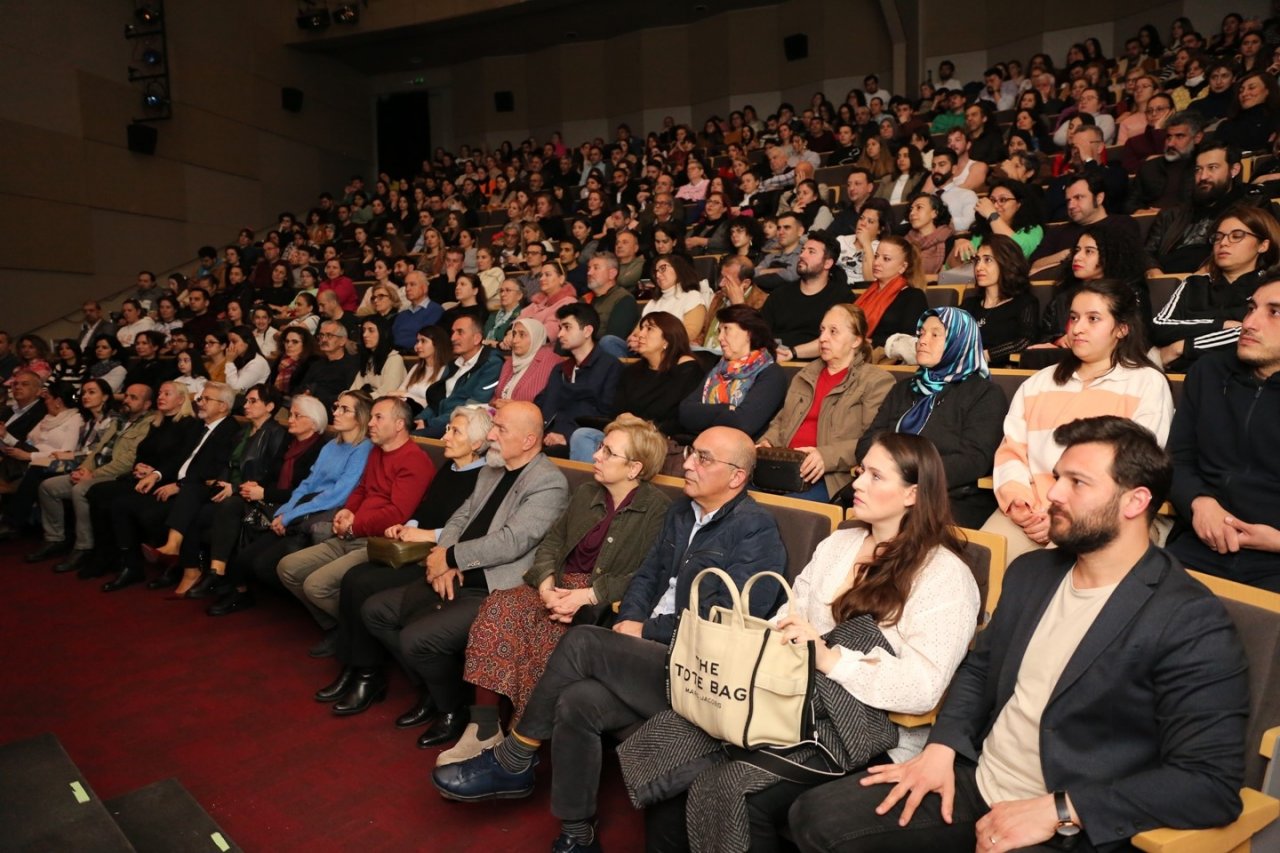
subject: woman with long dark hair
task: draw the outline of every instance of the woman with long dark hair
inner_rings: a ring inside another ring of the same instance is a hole
[[[1067,318],[1073,297],[1083,283],[1105,278],[1127,282],[1135,291],[1141,303],[1143,317],[1152,317],[1149,292],[1145,281],[1141,246],[1132,242],[1122,229],[1109,228],[1104,225],[1089,226],[1078,238],[1068,265],[1055,285],[1052,300],[1042,315],[1038,344],[1032,345],[1031,349],[1050,347],[1066,348],[1070,345],[1067,336]]]
[[[1007,537],[1010,559],[1047,545],[1049,523],[1047,493],[1054,480],[1053,470],[1062,449],[1052,441],[1053,428],[1073,420],[1104,415],[1124,416],[1151,430],[1162,446],[1166,440],[1173,415],[1173,401],[1166,375],[1147,357],[1147,343],[1140,303],[1128,282],[1106,279],[1082,283],[1072,299],[1068,323],[1069,352],[1055,365],[1044,368],[1024,381],[1015,394],[1004,422],[1005,438],[995,454],[993,476],[999,508],[983,527]]]
[[[792,598],[771,620],[781,634],[780,642],[813,643],[819,694],[836,687],[868,709],[915,714],[930,711],[941,699],[975,632],[981,607],[978,587],[962,552],[965,543],[956,535],[946,496],[947,483],[941,458],[928,440],[914,435],[886,432],[874,440],[852,475],[858,524],[835,532],[821,543],[794,583]],[[815,784],[777,777],[771,783],[754,772],[746,792],[733,762],[716,762],[684,793],[645,812],[648,849],[689,850],[689,834],[704,835],[707,831],[748,836],[751,851],[781,850],[778,833],[795,798]],[[886,737],[889,759],[900,764],[919,753],[928,734],[918,729],[860,730],[867,738]],[[836,762],[813,750],[797,755],[798,762],[836,775],[861,770],[870,756],[854,757],[852,750],[836,750]],[[828,703],[834,730],[824,743],[846,743],[836,732],[865,723],[849,707]],[[859,630],[848,624],[860,620],[886,644],[863,652],[840,641]],[[709,802],[731,795],[745,797],[746,809],[738,826],[730,814],[715,813]],[[630,757],[624,756],[624,772],[631,769]],[[669,717],[661,720],[664,735]],[[677,720],[676,737],[684,730]]]
[[[391,393],[399,388],[406,374],[403,358],[394,348],[394,341],[389,323],[375,317],[366,317],[361,326],[361,336],[358,356],[360,368],[349,389],[364,391],[376,399]]]
[[[978,248],[974,261],[975,292],[966,297],[961,306],[975,318],[981,331],[983,348],[989,365],[997,367],[1009,366],[1011,355],[1024,349],[1035,340],[1039,326],[1040,303],[1030,291],[1027,260],[1021,248],[1010,237],[994,233]]]
[[[896,145],[894,157],[894,169],[892,173],[881,178],[877,183],[875,197],[883,199],[892,204],[904,203],[917,192],[928,176],[920,150],[908,143]]]
[[[267,381],[270,375],[270,365],[260,353],[251,327],[244,325],[233,327],[227,334],[225,381],[240,394],[244,394],[250,387]]]

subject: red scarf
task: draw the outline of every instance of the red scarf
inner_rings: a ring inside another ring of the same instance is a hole
[[[867,336],[871,335],[877,327],[885,312],[903,289],[909,286],[905,277],[900,275],[885,285],[875,282],[860,295],[854,303],[862,309],[867,319]]]

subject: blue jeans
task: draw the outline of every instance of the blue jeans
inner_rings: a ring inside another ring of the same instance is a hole
[[[623,358],[629,355],[628,347],[624,339],[614,335],[605,335],[599,339],[596,344],[601,350],[618,358]]]
[[[594,454],[603,441],[604,434],[601,430],[583,427],[575,430],[570,437],[569,444],[570,451],[569,456],[571,460],[589,463],[593,461]]]

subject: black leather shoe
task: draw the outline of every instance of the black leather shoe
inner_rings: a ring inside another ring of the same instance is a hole
[[[396,728],[412,728],[429,722],[437,713],[437,709],[428,691],[423,691],[417,704],[401,715],[395,721]]]
[[[102,585],[101,589],[105,592],[113,592],[134,584],[142,582],[145,578],[143,571],[139,568],[131,567],[125,567],[115,579]]]
[[[417,744],[419,748],[427,748],[456,740],[460,738],[469,720],[469,712],[465,708],[459,711],[441,714],[437,715],[434,721],[418,739]]]
[[[335,702],[344,696],[357,679],[355,667],[345,666],[335,681],[315,692],[314,697],[317,702]]]
[[[254,595],[251,591],[240,591],[233,588],[222,593],[216,602],[209,607],[206,612],[211,616],[220,616],[251,608],[257,604]]]
[[[199,580],[185,594],[186,599],[200,599],[212,597],[219,594],[219,586],[224,578],[212,572],[204,572]]]
[[[379,668],[358,671],[351,687],[333,707],[332,714],[339,716],[353,715],[366,711],[372,704],[385,700],[387,692],[387,680]]]
[[[319,658],[332,657],[336,655],[337,647],[337,629],[333,628],[326,631],[324,638],[312,648],[308,650],[308,656],[315,658]]]
[[[53,570],[56,573],[67,573],[73,571],[78,571],[90,562],[91,551],[87,550],[76,549],[71,551],[67,559],[54,565]]]
[[[47,542],[40,548],[24,556],[24,561],[30,563],[40,562],[56,556],[60,556],[67,553],[71,550],[71,543],[65,541]]]
[[[163,589],[176,586],[181,578],[181,571],[174,568],[168,568],[159,576],[146,584],[147,588],[153,590]]]

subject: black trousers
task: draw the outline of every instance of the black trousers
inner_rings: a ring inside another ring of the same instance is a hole
[[[463,680],[464,656],[469,630],[488,594],[487,590],[474,587],[456,587],[452,601],[441,598],[424,579],[403,587],[384,590],[367,599],[361,614],[366,627],[402,664],[414,682],[426,688],[442,714],[463,710],[472,700],[475,690]]]
[[[541,741],[551,740],[553,774],[551,804],[552,814],[563,820],[583,820],[595,816],[603,751],[602,735],[639,723],[668,707],[666,695],[666,645],[621,634],[595,626],[577,626],[568,631],[556,647],[539,682],[532,693],[517,728],[520,735]]]
[[[133,492],[137,482],[130,473],[123,478],[99,483],[91,487],[86,495],[90,508],[90,521],[94,534],[94,554],[100,568],[111,570],[118,570],[119,550],[111,513],[112,506]]]
[[[975,823],[990,810],[977,788],[975,764],[957,759],[955,770],[955,789],[952,824],[944,823],[940,814],[941,798],[936,794],[926,795],[907,827],[898,826],[906,797],[883,815],[877,815],[875,809],[893,787],[887,784],[864,787],[859,782],[866,774],[861,773],[822,785],[801,795],[790,809],[789,824],[797,845],[805,853],[911,853],[926,851],[941,853],[969,853],[976,848]],[[1073,850],[1077,853],[1114,853],[1135,849],[1126,842],[1095,848],[1083,833],[1075,837],[1075,846],[1069,847],[1055,840],[1039,845],[1021,849],[1040,851]]]
[[[386,652],[381,642],[367,628],[360,614],[365,602],[374,595],[385,590],[405,587],[416,581],[421,582],[423,577],[420,565],[395,568],[378,563],[364,563],[346,572],[341,582],[339,601],[339,618],[336,656],[344,665],[356,667],[377,667],[386,661]]]
[[[283,590],[276,571],[277,564],[286,556],[309,545],[311,540],[304,534],[288,534],[278,537],[274,532],[266,531],[242,546],[227,563],[226,577],[228,582],[240,586],[248,585],[252,580]]]
[[[211,560],[218,560],[225,563],[230,561],[232,555],[240,544],[246,501],[234,494],[220,503],[211,503],[210,519],[207,524],[206,536],[209,546],[209,552]]]
[[[40,484],[53,475],[46,466],[35,466],[27,465],[15,492],[4,499],[4,518],[14,528],[24,528],[29,526],[32,520],[32,511],[36,504]]]

